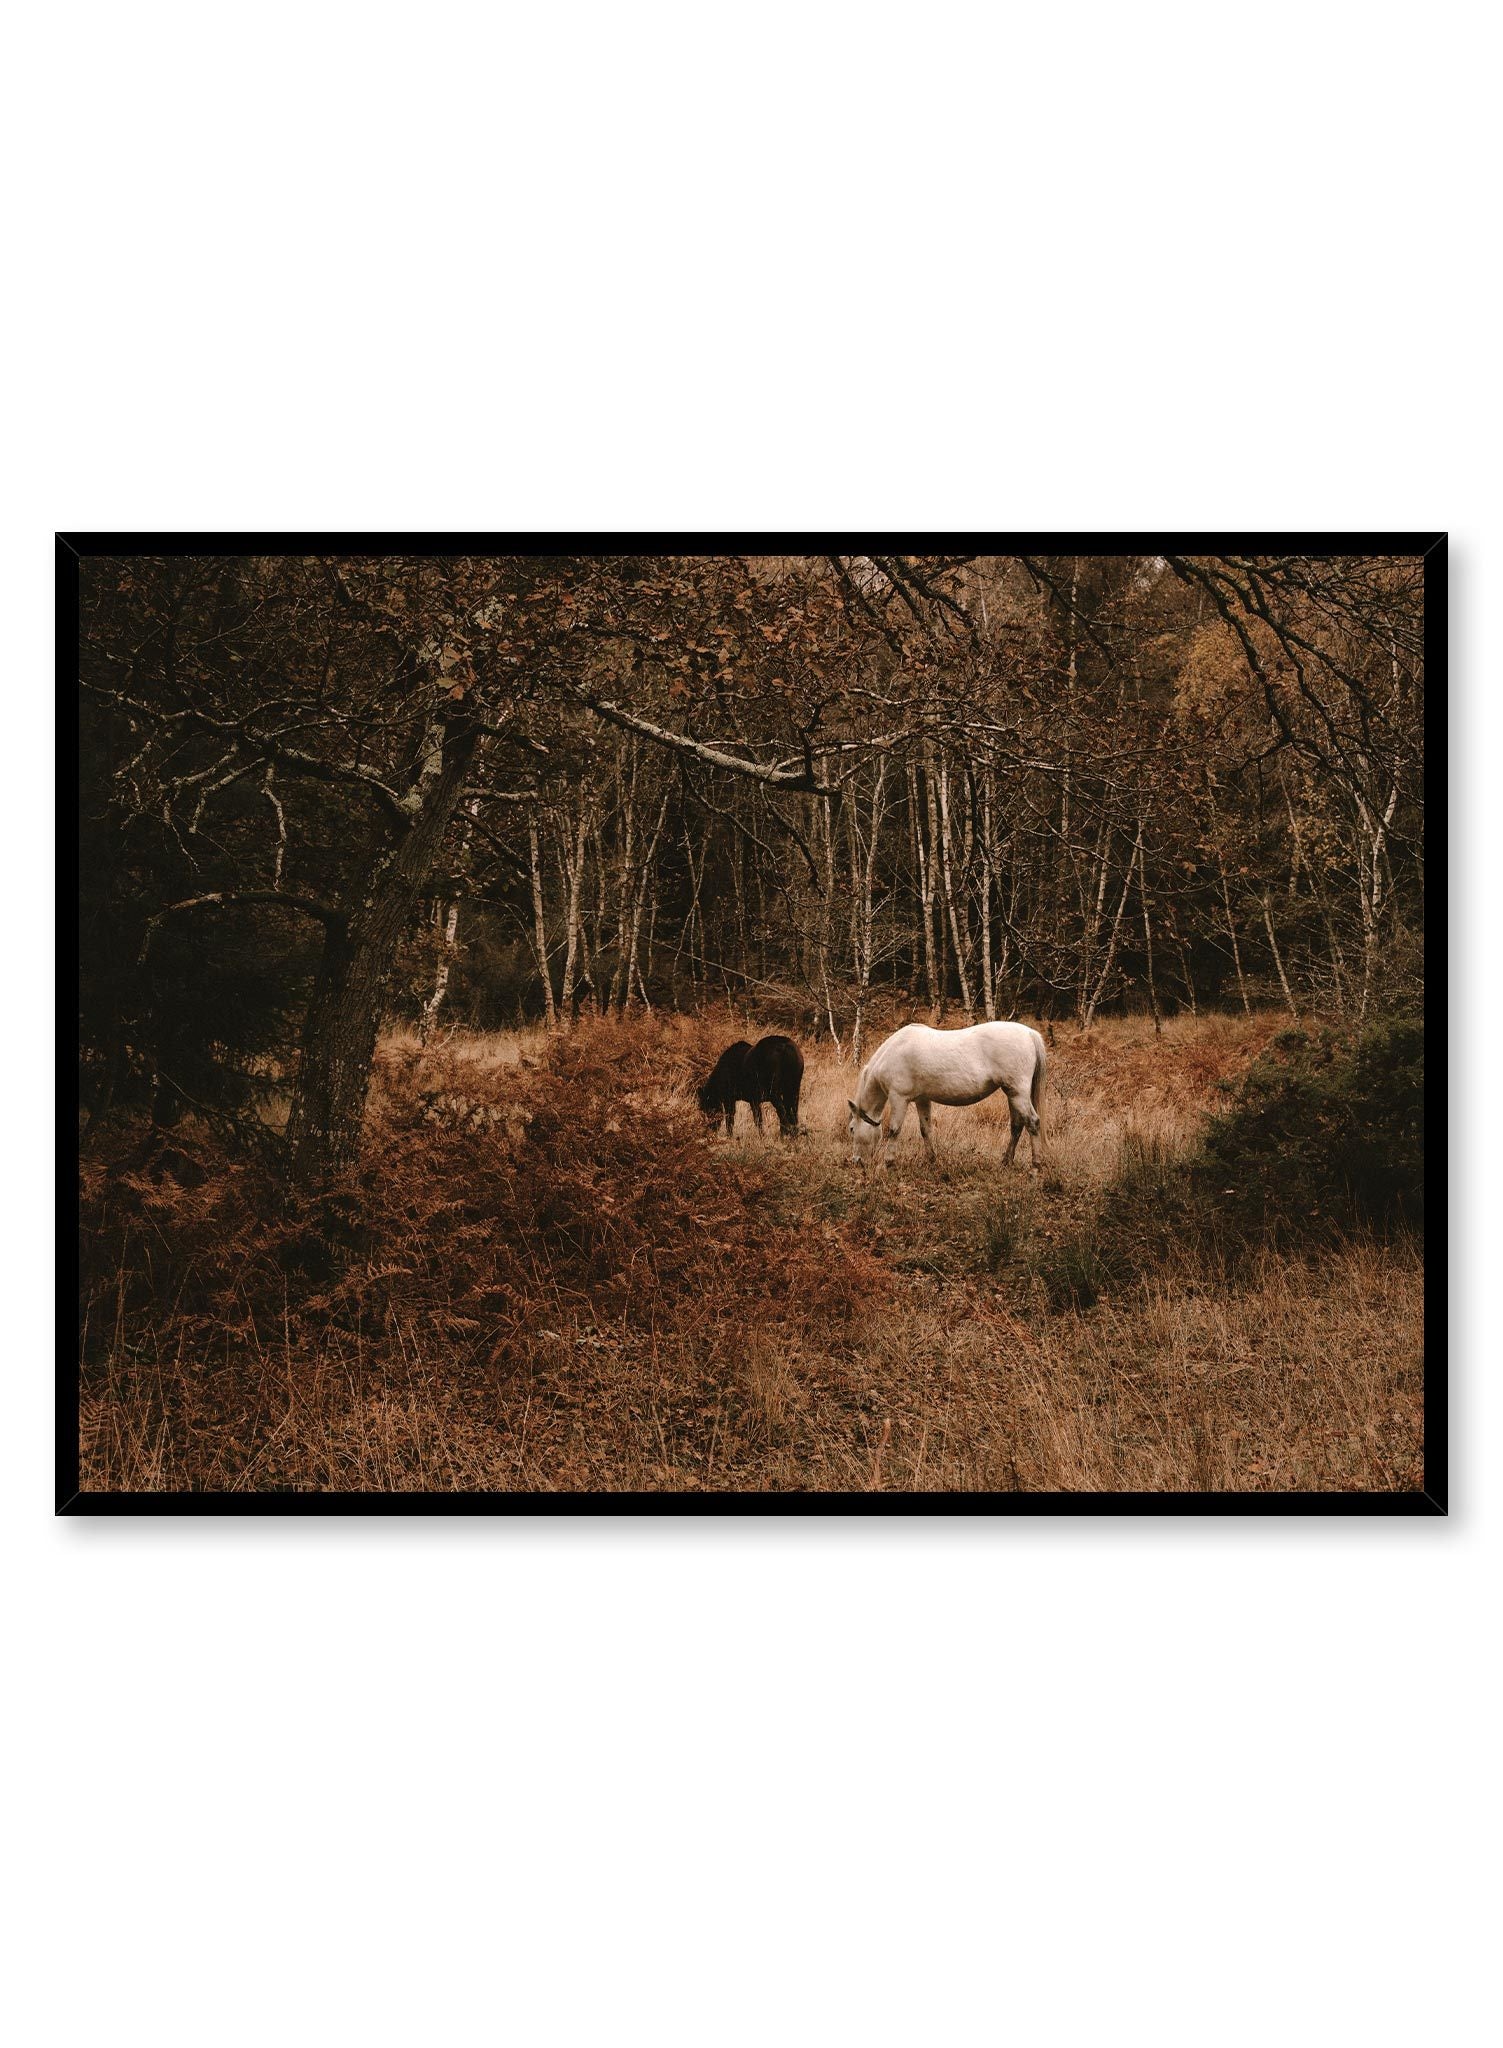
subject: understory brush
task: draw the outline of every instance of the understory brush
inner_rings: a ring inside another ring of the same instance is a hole
[[[1208,1120],[1198,1141],[1182,1154],[1129,1131],[1122,1142],[1119,1167],[1090,1216],[1070,1239],[1044,1253],[1037,1268],[1052,1307],[1083,1307],[1168,1262],[1233,1276],[1270,1249],[1301,1257],[1353,1240],[1423,1240],[1424,1025],[1415,1018],[1379,1020],[1354,1038],[1289,1029],[1280,1032],[1242,1078],[1226,1107]]]
[[[327,1379],[401,1398],[467,1396],[467,1414],[500,1419],[513,1383],[527,1387],[614,1352],[698,1345],[706,1360],[753,1328],[836,1331],[884,1291],[886,1271],[870,1253],[786,1213],[771,1161],[734,1171],[706,1143],[698,1113],[664,1084],[652,1032],[594,1028],[551,1043],[537,1062],[483,1064],[441,1049],[429,1058],[404,1045],[383,1053],[361,1164],[313,1208],[284,1205],[264,1168],[226,1156],[208,1133],[178,1133],[168,1170],[142,1170],[123,1156],[86,1159],[82,1183],[84,1396],[130,1394],[137,1445],[149,1440],[159,1485],[266,1483],[283,1469],[292,1484],[367,1484],[335,1456],[314,1474],[261,1442],[271,1424],[312,1399]],[[428,1458],[385,1483],[434,1484]],[[124,1449],[96,1438],[95,1453],[109,1472]],[[578,1400],[590,1376],[575,1375],[562,1394]]]
[[[91,1490],[755,1491],[1412,1488],[1422,1479],[1422,1264],[1417,1203],[1419,1046],[1407,1035],[1270,1040],[1274,1019],[1179,1020],[1160,1043],[1140,1020],[1110,1020],[1054,1044],[1044,1171],[1003,1166],[1008,1119],[992,1105],[935,1113],[935,1156],[907,1132],[889,1173],[853,1170],[843,1124],[851,1071],[827,1045],[807,1048],[802,1137],[757,1134],[744,1108],[728,1143],[699,1117],[692,1090],[727,1039],[757,1030],[731,1014],[584,1022],[570,1033],[455,1034],[424,1048],[410,1032],[383,1041],[359,1165],[317,1205],[286,1203],[271,1173],[186,1119],[151,1157],[117,1126],[91,1134],[82,1166],[82,1483]]]

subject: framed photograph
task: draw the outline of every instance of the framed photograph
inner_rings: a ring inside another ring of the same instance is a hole
[[[1425,1347],[1425,677],[1446,675],[1444,535],[67,535],[57,540],[60,702],[76,706],[76,799],[59,806],[79,845],[76,1340],[58,1358],[57,1510],[64,1513],[1445,1513],[1445,1346]],[[1442,1156],[1427,1222],[1444,1233]]]

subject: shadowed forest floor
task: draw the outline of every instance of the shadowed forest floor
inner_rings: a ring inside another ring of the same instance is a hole
[[[344,1192],[349,1254],[331,1269],[305,1219],[282,1215],[262,1169],[223,1157],[207,1136],[181,1132],[165,1169],[94,1150],[84,1166],[83,1460],[85,1489],[876,1490],[1400,1490],[1422,1483],[1422,1259],[1411,1246],[1362,1242],[1307,1258],[1256,1254],[1232,1277],[1185,1253],[1085,1308],[1053,1309],[1040,1270],[1084,1229],[1126,1150],[1161,1159],[1184,1153],[1283,1017],[1179,1017],[1157,1039],[1147,1019],[1059,1027],[1050,1048],[1044,1172],[1004,1169],[1006,1105],[933,1112],[937,1162],[926,1160],[911,1117],[891,1173],[851,1169],[843,1124],[855,1074],[828,1042],[807,1051],[800,1140],[759,1137],[744,1106],[732,1140],[707,1135],[691,1093],[723,1044],[758,1028],[730,1014],[585,1024],[565,1039],[534,1032],[452,1037],[425,1050],[401,1032],[383,1042],[363,1165]]]

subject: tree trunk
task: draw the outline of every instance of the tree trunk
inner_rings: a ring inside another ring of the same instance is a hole
[[[1197,1000],[1188,953],[1177,913],[1174,917],[1172,932],[1180,956],[1182,979],[1192,1017],[1198,1016]]]
[[[330,930],[303,1032],[300,1061],[287,1126],[289,1180],[296,1189],[314,1191],[350,1163],[357,1149],[389,976],[398,944],[422,896],[469,769],[479,735],[456,724],[431,731],[422,767],[408,797],[412,825],[377,855],[359,905]]]
[[[1387,835],[1397,803],[1398,786],[1395,780],[1381,819],[1375,820],[1369,805],[1359,795],[1357,802],[1360,829],[1357,845],[1357,869],[1364,944],[1364,976],[1359,1008],[1359,1020],[1365,1020],[1377,972],[1380,930],[1380,916],[1384,899],[1382,867]]]
[[[871,798],[870,825],[864,850],[860,848],[859,804],[853,789],[848,813],[853,907],[852,913],[853,963],[855,982],[855,1008],[850,1047],[852,1064],[860,1068],[865,1016],[875,956],[874,914],[874,876],[883,815],[882,799],[887,763],[880,758]]]
[[[1141,824],[1138,832],[1137,857],[1140,902],[1145,944],[1146,972],[1156,1037],[1162,1033],[1162,1019],[1156,986],[1151,925],[1146,889]]]
[[[423,1007],[419,1029],[420,1043],[427,1045],[446,993],[456,948],[457,924],[460,906],[458,898],[450,901],[445,918],[442,902],[435,906],[435,926],[442,918],[442,948],[435,972],[433,988]]]
[[[557,1021],[548,958],[546,923],[538,829],[535,819],[529,822],[529,846],[531,890],[534,920],[534,939],[544,1003],[545,1028],[550,1031],[555,1030]]]
[[[1136,857],[1141,845],[1141,825],[1133,852],[1129,858],[1122,892],[1112,926],[1106,957],[1098,980],[1087,1004],[1082,1021],[1082,1028],[1089,1029],[1106,988],[1116,960],[1122,921],[1136,865]]]
[[[1096,856],[1097,868],[1097,884],[1093,910],[1090,903],[1088,888],[1082,903],[1083,934],[1078,989],[1078,1015],[1084,1029],[1087,1022],[1087,1013],[1091,1008],[1091,994],[1099,929],[1103,914],[1109,877],[1109,859],[1111,828],[1109,819],[1103,818],[1098,836]]]
[[[925,822],[927,826],[927,849],[925,867],[927,886],[925,901],[926,939],[935,921],[935,900],[940,891],[940,835],[933,747],[926,741],[924,753]],[[942,914],[938,919],[938,939],[931,1000],[938,1000],[937,1021],[942,1022],[948,1003],[948,970],[946,922]]]
[[[636,975],[637,988],[644,1007],[650,1011],[652,1007],[648,987],[652,975],[657,925],[660,906],[660,890],[655,872],[650,885],[651,903],[645,945],[645,964],[639,960]]]
[[[436,968],[433,988],[423,1007],[419,1032],[421,1044],[427,1044],[446,994],[457,950],[456,939],[460,900],[456,897],[450,901],[446,914],[441,900],[435,905],[434,926],[442,928],[441,952]],[[469,818],[473,819],[479,810],[479,801],[476,797],[467,806]],[[282,849],[279,844],[276,874],[279,881],[282,867]],[[278,821],[285,839],[285,823],[278,804]],[[462,851],[467,851],[470,832],[467,825],[464,832],[465,846]],[[271,774],[268,768],[267,782],[269,791]]]
[[[1251,1008],[1245,981],[1237,931],[1230,895],[1223,848],[1221,842],[1219,815],[1214,792],[1214,781],[1211,769],[1206,769],[1206,787],[1216,851],[1223,904],[1234,965],[1244,1014],[1251,1015]]]
[[[592,929],[585,971],[594,994],[597,1015],[605,1015],[607,992],[602,955],[607,869],[602,821],[598,814],[593,822],[591,834],[595,850],[595,883],[592,912]]]
[[[623,832],[618,877],[615,944],[616,960],[608,992],[603,1007],[603,1015],[625,1006],[629,995],[627,941],[630,924],[634,874],[633,859],[635,850],[637,759],[634,746],[631,755],[631,772],[629,781],[623,782],[618,765],[618,786],[621,790]]]
[[[937,998],[932,908],[933,898],[933,878],[927,861],[923,816],[918,794],[916,766],[910,761],[907,766],[907,780],[922,933],[922,953],[927,999],[932,1010],[936,1004]]]
[[[1065,924],[1064,879],[1067,868],[1075,878],[1077,893],[1079,889],[1079,863],[1071,849],[1073,762],[1071,744],[1074,730],[1075,698],[1078,674],[1078,598],[1080,557],[1071,558],[1070,608],[1068,615],[1068,653],[1064,742],[1061,781],[1059,856],[1060,885],[1058,915],[1061,927]]]
[[[1244,976],[1235,919],[1233,914],[1224,860],[1218,851],[1218,862],[1223,902],[1234,965],[1244,1014],[1250,1015],[1251,1011]]]
[[[702,966],[705,947],[700,895],[708,858],[708,832],[697,867],[687,819],[685,825],[684,849],[692,886],[688,910],[680,926],[680,933],[671,971],[674,993],[674,1006],[678,1007],[677,989],[679,961],[688,946],[691,1005],[697,998],[698,985],[703,976],[696,975],[696,922],[698,926],[698,957]]]
[[[1273,959],[1287,1005],[1292,1015],[1297,1019],[1299,1014],[1277,943],[1268,894],[1264,892],[1261,898],[1262,913]]]
[[[832,804],[817,804],[811,799],[805,810],[809,835],[818,851],[822,873],[821,895],[817,913],[816,960],[818,976],[823,991],[827,1023],[838,1050],[839,1040],[835,1022],[829,975],[831,955],[834,948],[835,880],[835,822]]]
[[[992,815],[992,770],[987,769],[983,778],[981,802],[981,964],[980,973],[985,1019],[993,1020],[997,1017],[992,965],[991,902],[994,866],[994,849]]]
[[[744,848],[741,834],[733,828],[730,843],[730,868],[733,887],[738,945],[738,956],[744,964],[748,962],[750,951],[746,917],[744,879]],[[723,957],[726,950],[723,936],[719,950]]]
[[[560,1000],[561,1019],[566,1029],[574,1022],[574,1001],[576,974],[582,936],[580,900],[585,860],[588,818],[582,804],[572,847],[566,826],[561,831],[561,843],[566,875],[566,949]]]
[[[632,881],[632,896],[620,1006],[622,1014],[630,1006],[634,983],[639,981],[638,954],[642,912],[652,872],[656,848],[666,816],[670,793],[665,793],[651,837],[641,858],[640,868]]]
[[[942,758],[938,773],[938,790],[940,821],[940,844],[942,884],[962,1004],[968,1024],[974,1021],[974,1009],[967,966],[968,945],[964,942],[953,877],[951,853],[951,817],[949,799],[948,769]]]

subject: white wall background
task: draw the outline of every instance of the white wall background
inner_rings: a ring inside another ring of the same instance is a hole
[[[835,7],[423,7],[76,5],[13,22],[4,173],[11,208],[5,438],[3,827],[8,921],[3,1564],[6,2004],[20,2039],[72,2044],[393,2044],[452,2038],[525,2044],[1306,2043],[1481,2039],[1498,1914],[1498,1347],[1486,1300],[1497,1096],[1480,1069],[1497,1013],[1497,920],[1483,928],[1498,777],[1496,214],[1484,201],[1493,73],[1462,6]],[[51,1519],[51,1021],[27,983],[51,953],[53,529],[1451,528],[1455,1198],[1453,1515],[1431,1523],[86,1523]]]

